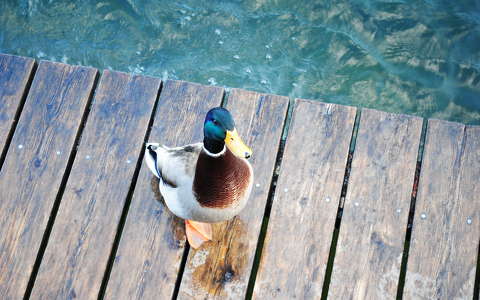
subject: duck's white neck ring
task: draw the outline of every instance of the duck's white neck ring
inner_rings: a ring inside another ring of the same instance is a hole
[[[226,146],[224,145],[223,149],[221,149],[223,150],[217,153],[212,153],[206,149],[204,145],[202,146],[203,148],[203,152],[204,150],[206,154],[212,157],[219,157],[225,153],[226,151]]]

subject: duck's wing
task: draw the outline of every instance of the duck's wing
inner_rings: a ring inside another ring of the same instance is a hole
[[[155,175],[161,179],[163,183],[171,187],[175,188],[184,183],[187,183],[193,179],[195,173],[195,169],[198,157],[202,149],[203,143],[199,143],[187,145],[180,147],[171,148],[154,143],[147,143],[146,148],[145,159],[148,167]]]

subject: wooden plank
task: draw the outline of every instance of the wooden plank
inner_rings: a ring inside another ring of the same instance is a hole
[[[158,181],[148,169],[143,163],[133,196],[132,202],[105,294],[105,299],[171,299],[185,245],[184,222],[171,214],[161,201],[158,190]],[[167,81],[162,90],[154,123],[149,140],[153,142],[160,142],[166,145],[178,146],[203,140],[203,121],[208,110],[213,107],[220,105],[223,94],[223,89],[216,87],[208,87],[180,81]]]
[[[292,124],[290,128],[274,199],[263,251],[254,290],[254,299],[272,299],[276,297],[287,299],[311,299],[320,297],[332,238],[353,127],[357,108],[302,100],[296,100]]]
[[[464,125],[431,119],[428,124],[428,128],[419,184],[409,257],[407,265],[406,280],[404,291],[404,299],[472,299],[475,276],[476,263],[480,230],[480,187],[479,183],[480,173],[480,127],[464,127]]]
[[[31,295],[33,299],[94,299],[98,295],[119,221],[130,186],[143,144],[148,125],[160,85],[160,80],[155,78],[129,75],[124,73],[104,71],[88,118],[71,172],[43,259]]]
[[[213,229],[213,242],[204,244],[200,249],[190,250],[179,293],[179,299],[245,299],[246,290],[252,266],[270,185],[283,128],[283,125],[288,107],[288,97],[261,94],[237,89],[233,89],[229,98],[227,106],[234,116],[237,128],[247,144],[253,149],[253,155],[250,161],[254,170],[255,184],[247,206],[239,216],[230,221],[214,224]]]
[[[40,62],[2,169],[0,175],[0,299],[21,299],[24,294],[56,196],[61,184],[62,179],[75,139],[96,75],[96,69],[47,62]]]
[[[422,118],[387,113],[365,108],[362,112],[350,174],[331,280],[328,296],[332,299],[394,299],[396,296],[407,225],[419,145],[422,128]]]
[[[0,155],[1,153],[0,160],[7,149],[4,149],[7,139],[7,138],[15,121],[15,116],[21,105],[22,99],[26,92],[27,84],[30,78],[35,62],[33,59],[9,55],[0,54]],[[0,162],[0,169],[1,167],[1,160]]]

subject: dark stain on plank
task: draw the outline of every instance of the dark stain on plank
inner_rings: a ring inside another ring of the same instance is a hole
[[[200,286],[211,295],[226,296],[224,289],[225,285],[240,279],[240,275],[244,273],[246,267],[248,255],[245,251],[248,247],[249,242],[241,237],[246,237],[246,226],[239,217],[236,217],[230,222],[217,223],[214,229],[214,236],[218,237],[219,234],[225,232],[220,231],[222,225],[227,226],[224,230],[227,232],[235,231],[235,236],[231,237],[231,240],[227,241],[228,247],[222,247],[218,245],[224,241],[216,241],[210,242],[209,253],[196,250],[193,257],[189,262],[189,268],[193,269],[192,278],[193,284]],[[204,264],[196,265],[197,261],[205,259]],[[195,255],[201,256],[196,260]],[[229,253],[235,253],[235,255],[229,255]],[[214,270],[211,266],[215,266]]]

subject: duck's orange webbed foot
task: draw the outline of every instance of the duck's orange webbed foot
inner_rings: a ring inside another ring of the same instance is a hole
[[[207,223],[198,222],[190,220],[185,220],[185,224],[186,232],[187,239],[191,247],[195,249],[199,248],[203,243],[212,239],[212,228],[211,224]]]

